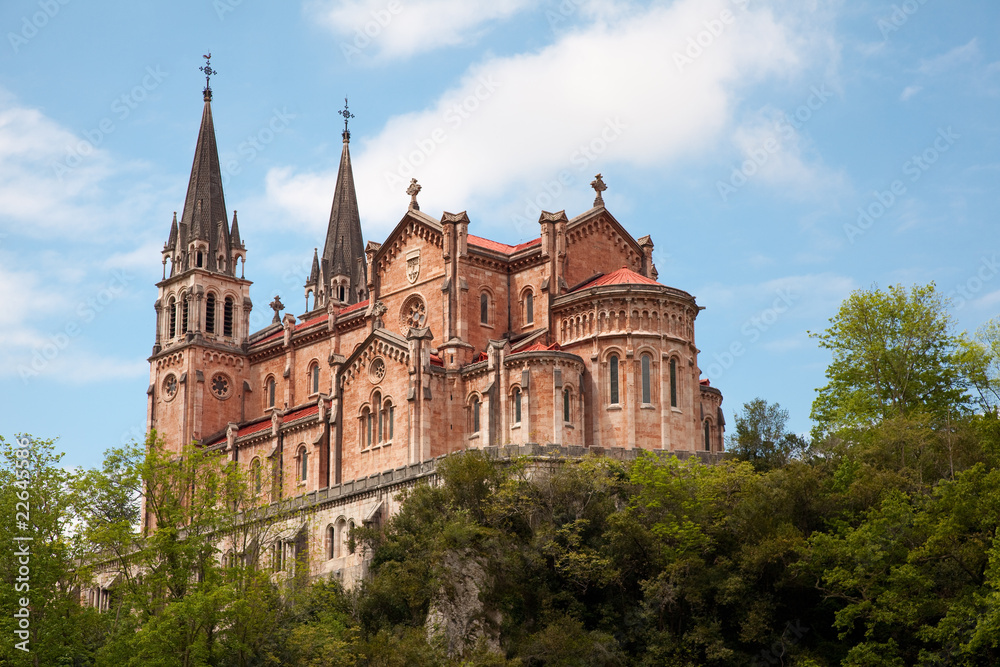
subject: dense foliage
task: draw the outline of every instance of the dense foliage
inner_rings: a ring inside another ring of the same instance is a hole
[[[473,451],[445,459],[437,482],[410,488],[399,512],[382,529],[357,529],[352,539],[370,558],[370,576],[350,592],[333,582],[277,581],[253,559],[223,562],[211,535],[238,533],[255,511],[236,468],[193,450],[181,459],[164,458],[154,443],[110,451],[102,470],[63,471],[51,443],[32,440],[29,484],[37,541],[32,548],[32,654],[15,650],[11,638],[0,644],[0,663],[15,665],[525,665],[782,665],[817,666],[1000,665],[1000,422],[993,410],[999,337],[991,324],[971,339],[951,334],[928,290],[892,288],[888,293],[856,293],[822,336],[835,357],[815,410],[819,426],[810,443],[786,431],[787,412],[758,398],[736,415],[730,458],[717,466],[648,453],[628,462],[596,457],[552,463],[526,460],[496,461]],[[94,561],[119,562],[124,573],[107,613],[81,608],[73,594],[94,575]],[[9,445],[7,463],[0,468],[0,533],[12,531],[18,490],[15,458]],[[17,564],[9,550],[0,557],[5,584],[0,599],[0,631],[12,638]],[[157,528],[148,539],[136,536],[139,497]],[[266,544],[266,534],[242,534],[243,544]],[[837,360],[873,367],[852,371]],[[948,358],[946,370],[926,368]]]

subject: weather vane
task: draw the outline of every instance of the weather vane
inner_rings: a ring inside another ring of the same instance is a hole
[[[349,138],[348,121],[356,116],[349,112],[348,104],[348,100],[345,96],[345,105],[344,109],[338,112],[339,115],[343,116],[344,120],[345,126],[344,132],[345,138]]]
[[[218,73],[210,66],[211,51],[207,55],[203,55],[206,64],[198,69],[206,75],[206,86],[203,92],[206,100],[207,101],[211,100],[212,92],[210,85],[210,77]]]

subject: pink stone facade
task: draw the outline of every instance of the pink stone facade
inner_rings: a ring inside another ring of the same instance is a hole
[[[151,359],[149,422],[175,450],[188,440],[226,449],[235,461],[267,471],[266,499],[280,500],[465,449],[528,443],[715,452],[722,451],[721,392],[701,381],[694,335],[698,307],[691,294],[656,283],[647,252],[606,209],[598,206],[568,221],[564,214],[543,214],[541,239],[514,247],[470,236],[467,216],[444,214],[440,220],[410,209],[382,245],[370,244],[366,300],[351,306],[312,310],[247,336],[244,332],[247,311],[242,311],[231,339],[199,331],[205,298],[193,298],[188,317],[191,331],[165,330],[165,311],[159,315],[160,349]],[[160,284],[161,303],[203,293],[234,294],[244,304],[249,281],[194,272]]]
[[[437,457],[466,449],[534,444],[568,447],[720,454],[723,446],[722,394],[701,378],[694,332],[699,307],[689,293],[657,283],[650,237],[636,240],[598,199],[594,207],[571,219],[563,212],[541,214],[538,239],[513,246],[474,236],[466,212],[432,217],[412,205],[382,243],[369,241],[362,256],[344,256],[342,248],[328,246],[305,287],[310,312],[285,316],[259,332],[248,332],[250,281],[234,268],[247,259],[234,216],[231,232],[223,219],[216,228],[199,218],[205,210],[225,212],[224,202],[203,203],[200,193],[221,199],[221,191],[198,184],[218,170],[208,99],[183,220],[174,224],[164,254],[164,280],[160,282],[148,395],[148,423],[174,452],[190,441],[215,449],[246,468],[262,504],[310,497],[313,507],[305,524],[281,524],[262,552],[278,570],[288,550],[307,548],[314,573],[360,572],[364,562],[343,547],[350,526],[385,519],[396,509],[390,491],[350,491],[398,470],[416,470]],[[361,247],[347,131],[331,225],[354,234],[353,246]],[[203,252],[218,253],[211,268],[203,267]]]

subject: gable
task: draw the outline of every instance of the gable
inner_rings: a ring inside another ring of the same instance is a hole
[[[400,335],[385,329],[376,329],[360,344],[345,361],[342,369],[343,385],[345,389],[350,385],[360,379],[368,382],[371,371],[371,362],[377,358],[382,358],[386,364],[385,373],[391,372],[388,366],[395,362],[397,367],[391,371],[399,373],[399,365],[405,370],[408,366],[410,361],[409,348],[407,341]]]

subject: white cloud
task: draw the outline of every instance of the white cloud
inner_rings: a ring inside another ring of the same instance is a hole
[[[791,2],[781,11],[752,4],[747,11],[726,0],[682,0],[666,7],[653,6],[616,20],[601,20],[557,37],[555,43],[534,53],[488,58],[469,68],[459,83],[445,92],[428,108],[392,118],[377,135],[352,147],[360,206],[374,233],[386,231],[406,209],[405,186],[412,174],[422,183],[421,209],[437,216],[440,211],[469,209],[474,220],[478,209],[503,220],[522,208],[556,176],[565,171],[582,203],[593,174],[602,171],[611,185],[608,165],[615,162],[644,166],[666,165],[709,148],[727,127],[742,90],[770,77],[792,78],[814,63],[827,64],[832,46],[825,18],[811,24]],[[316,174],[276,168],[267,177],[268,202],[300,219],[324,219],[332,193],[333,173]]]
[[[906,87],[902,92],[900,96],[900,101],[907,101],[918,93],[923,90],[923,86],[917,85],[912,85]]]
[[[128,228],[148,210],[156,196],[144,184],[109,191],[115,179],[124,175],[133,175],[145,165],[115,161],[113,156],[86,138],[74,134],[47,117],[38,110],[20,105],[12,95],[0,88],[0,230],[10,236],[24,236],[50,240],[55,234],[64,239],[85,239],[91,242],[102,240],[100,233]]]
[[[922,74],[929,76],[938,76],[959,67],[964,66],[974,60],[978,59],[980,52],[977,39],[973,38],[966,44],[956,47],[941,55],[933,58],[922,60],[918,70]]]
[[[846,179],[843,173],[826,167],[802,133],[782,111],[767,107],[735,129],[733,141],[741,154],[741,161],[737,168],[745,175],[748,183],[761,183],[777,188],[784,194],[797,198],[828,198],[842,193]],[[820,100],[819,105],[825,103],[822,96],[814,95],[813,99]],[[816,110],[805,107],[812,113],[821,113],[821,105]],[[818,90],[823,89],[826,96],[825,87],[812,87]]]
[[[506,19],[531,5],[530,0],[312,0],[305,5],[306,13],[323,24],[341,39],[338,45],[341,51],[349,61],[366,56],[379,61],[403,58],[444,47],[475,42],[489,22]]]
[[[857,286],[853,278],[829,272],[787,276],[756,283],[729,285],[714,283],[699,288],[696,292],[699,304],[714,310],[726,309],[735,312],[745,313],[748,318],[774,309],[779,312],[783,320],[787,318],[825,323],[830,314],[836,312],[840,304]]]

